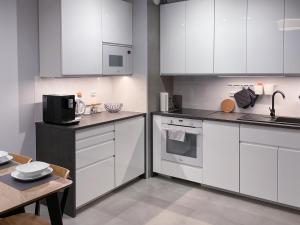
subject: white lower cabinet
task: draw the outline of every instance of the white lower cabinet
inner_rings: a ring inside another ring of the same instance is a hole
[[[114,171],[114,157],[105,160],[97,163],[82,169],[76,171],[76,207],[79,207],[89,202],[111,190],[115,188]]]
[[[281,203],[294,206],[296,207],[300,207],[300,177],[299,179],[300,171],[300,149],[295,149],[279,148],[278,159],[278,201]]]
[[[239,192],[239,124],[225,123],[222,122],[204,121],[203,126],[203,159],[204,181],[205,184],[223,189],[232,191]]]
[[[116,182],[116,186],[119,186],[143,174],[145,170],[144,166],[145,156],[143,149],[145,145],[145,137],[144,118],[141,117],[118,122],[115,125],[115,151],[116,159],[115,164],[116,172],[115,170]]]
[[[274,147],[256,144],[245,143],[241,143],[240,146],[240,193],[264,199],[273,201],[277,201],[277,159],[278,147]]]
[[[110,140],[110,141],[97,145],[84,149],[81,150],[76,152],[76,169],[79,169],[92,164],[108,158],[113,157],[115,153],[114,150],[114,144],[115,144],[113,140]]]
[[[203,121],[203,169],[188,166],[163,160],[161,156],[161,150],[162,146],[161,139],[161,128],[162,116],[153,116],[153,171],[159,173],[187,180],[230,191],[242,193],[241,194],[290,206],[300,208],[300,156],[299,131],[294,129],[273,128],[266,126],[245,125],[234,123],[214,121]]]
[[[76,180],[76,208],[80,208],[91,201],[109,192],[119,186],[145,173],[144,164],[145,150],[145,121],[144,117],[137,117],[108,124],[108,125],[97,126],[76,131]]]

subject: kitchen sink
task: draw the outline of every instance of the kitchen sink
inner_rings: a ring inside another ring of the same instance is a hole
[[[284,117],[277,117],[275,120],[275,122],[282,123],[295,124],[299,124],[300,126],[300,118]]]
[[[293,124],[300,125],[300,118],[286,117],[280,117],[272,118],[269,116],[263,115],[251,114],[247,114],[242,116],[237,120],[246,121],[261,122],[268,123],[272,123],[289,124]]]
[[[237,120],[246,121],[263,122],[271,123],[276,122],[275,119],[274,119],[269,116],[263,115],[251,114],[247,114],[242,116]]]

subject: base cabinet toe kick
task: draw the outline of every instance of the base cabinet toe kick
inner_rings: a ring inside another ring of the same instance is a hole
[[[78,210],[93,201],[123,185],[137,178],[145,173],[145,116],[138,117],[130,118],[102,125],[98,125],[77,130],[64,128],[43,124],[36,124],[37,142],[37,160],[58,164],[69,169],[71,178],[74,182],[71,188],[66,207],[66,213],[74,218]]]
[[[202,166],[195,166],[183,161],[177,160],[177,155],[172,159],[166,159],[162,156],[164,151],[172,152],[172,148],[177,150],[172,154],[185,155],[189,146],[177,137],[182,137],[183,133],[172,131],[175,134],[169,134],[163,129],[166,121],[166,117],[158,115],[153,115],[153,171],[156,173],[187,180],[201,184],[211,188],[215,188],[275,204],[293,208],[300,210],[300,130],[284,128],[278,128],[263,126],[247,125],[229,122],[223,122],[206,120],[202,121],[198,120],[201,125],[202,130],[201,139],[201,149],[196,149],[201,152]],[[187,119],[173,118],[173,122],[177,120],[187,121]],[[191,120],[187,126],[194,125]],[[187,134],[185,137],[187,142],[188,137]],[[178,142],[175,148],[176,144],[172,142]]]

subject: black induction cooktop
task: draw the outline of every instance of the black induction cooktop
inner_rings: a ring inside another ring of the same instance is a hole
[[[207,117],[207,116],[212,114],[216,112],[211,110],[205,110],[191,109],[183,108],[185,109],[177,110],[168,112],[160,113],[169,116],[174,116],[178,117],[183,116],[186,118],[200,118]]]

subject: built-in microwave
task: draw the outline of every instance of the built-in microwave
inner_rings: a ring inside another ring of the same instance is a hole
[[[103,75],[132,75],[133,71],[133,57],[132,46],[117,45],[115,44],[103,43]]]

